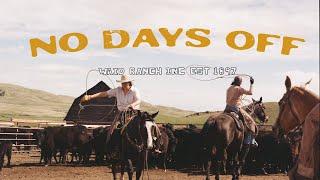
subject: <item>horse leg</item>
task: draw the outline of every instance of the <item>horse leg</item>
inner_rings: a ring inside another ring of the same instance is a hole
[[[234,180],[238,178],[236,171],[237,173],[237,163],[235,159],[238,151],[233,149],[234,150],[229,151],[228,158],[230,161],[230,169],[232,169],[232,180]]]
[[[142,174],[142,172],[144,169],[146,159],[145,158],[146,152],[144,151],[143,150],[140,154],[138,159],[137,160],[136,175],[136,180],[139,180]]]
[[[213,147],[206,147],[204,150],[203,161],[204,167],[204,171],[202,172],[206,173],[206,180],[209,180],[210,178],[210,174],[212,162],[212,154],[210,153],[215,152],[215,149],[217,148]]]
[[[216,155],[217,161],[217,169],[215,177],[216,180],[220,180],[219,179],[221,168],[223,163],[221,163],[225,160],[224,156],[225,152],[225,148],[219,148],[221,147],[217,148],[217,157]]]
[[[112,163],[112,169],[113,179],[116,180],[116,174],[117,176],[116,169],[116,164],[114,163]]]
[[[120,173],[120,180],[124,180],[124,174],[125,168],[125,164],[124,160],[121,161],[120,170],[121,168]]]
[[[166,166],[167,153],[164,153],[162,157],[163,165],[164,171],[166,172],[167,171]]]
[[[211,162],[211,158],[210,156],[207,160],[206,167],[206,180],[210,180],[210,175],[212,160]]]
[[[237,176],[241,175],[241,172],[243,167],[245,163],[246,156],[248,155],[250,149],[250,145],[244,144],[242,148],[241,149],[239,159],[239,164],[237,170]]]
[[[129,179],[130,180],[132,180],[133,174],[133,167],[131,159],[127,159],[127,171]]]
[[[226,173],[226,159],[225,159],[221,161],[221,174],[226,175],[227,171]]]

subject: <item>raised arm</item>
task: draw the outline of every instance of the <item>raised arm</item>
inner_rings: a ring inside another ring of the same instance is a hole
[[[241,90],[242,92],[240,93],[247,95],[252,95],[253,93],[253,86],[254,80],[251,76],[250,78],[250,86],[249,90],[247,90],[243,88]]]

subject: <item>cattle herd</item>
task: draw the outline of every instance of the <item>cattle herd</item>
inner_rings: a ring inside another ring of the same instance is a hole
[[[52,163],[69,163],[107,165],[112,161],[120,150],[112,147],[112,139],[106,143],[107,135],[110,127],[101,127],[94,129],[87,129],[85,126],[79,125],[74,126],[48,127],[39,131],[34,135],[37,141],[37,144],[41,151],[41,156],[38,162],[48,166]],[[175,128],[172,124],[160,125],[161,137],[161,153],[150,153],[148,156],[148,165],[150,168],[155,167],[166,169],[194,169],[203,170],[204,166],[203,150],[201,134],[201,129],[193,125],[183,128]],[[274,137],[271,131],[270,133],[260,133],[256,139],[260,146],[252,147],[246,159],[244,170],[244,174],[261,174],[287,172],[292,165],[292,158],[289,143],[284,139],[280,140]],[[2,142],[0,145],[0,168],[2,168],[4,161],[4,157],[7,156],[9,160],[7,165],[10,165],[12,145],[10,142]],[[227,159],[223,172],[228,173],[230,171]],[[51,163],[52,159],[56,162]]]

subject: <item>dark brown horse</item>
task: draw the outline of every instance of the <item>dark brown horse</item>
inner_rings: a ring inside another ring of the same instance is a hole
[[[210,179],[210,175],[212,160],[218,163],[217,164],[215,179],[219,179],[220,170],[226,160],[225,156],[226,152],[233,168],[233,179],[237,179],[240,173],[245,157],[245,153],[241,153],[242,145],[246,129],[242,123],[240,123],[241,128],[238,128],[236,123],[233,117],[225,113],[216,116],[212,116],[208,118],[201,132],[203,137],[206,157],[205,158],[207,162],[206,165],[206,179],[209,180]],[[259,101],[255,101],[247,107],[252,107],[250,108],[245,108],[251,116],[256,117],[262,122],[265,122],[267,118],[264,111],[264,107],[262,101],[261,97]]]
[[[115,129],[112,134],[109,142],[108,143],[109,154],[113,156],[112,166],[112,171],[114,179],[116,179],[116,167],[120,162],[121,174],[121,180],[124,176],[125,168],[127,168],[127,172],[130,180],[132,180],[133,174],[133,163],[136,163],[136,179],[139,180],[145,167],[146,163],[147,151],[155,148],[155,140],[154,133],[151,133],[154,125],[154,119],[158,113],[151,114],[138,110],[136,115],[126,124],[124,125],[123,129]],[[118,151],[118,155],[113,155],[117,153]]]
[[[315,177],[319,171],[317,166],[319,166],[319,145],[315,142],[319,142],[319,109],[313,109],[319,107],[319,96],[307,90],[303,87],[292,87],[290,78],[287,75],[285,82],[286,92],[280,100],[278,104],[279,104],[279,112],[277,120],[273,127],[274,133],[278,136],[284,134],[286,135],[293,130],[303,126],[303,133],[299,158],[298,162],[302,164],[307,163],[310,167],[309,169],[313,168],[314,173],[310,172],[309,174],[314,174]],[[318,125],[312,125],[314,119],[315,124],[318,122]],[[303,169],[304,173],[308,173],[306,169]],[[305,84],[306,86],[310,81]],[[312,117],[313,114],[316,117]],[[301,176],[299,179],[303,179]]]

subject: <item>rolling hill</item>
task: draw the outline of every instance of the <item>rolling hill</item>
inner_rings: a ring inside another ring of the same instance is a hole
[[[0,90],[5,91],[4,96],[0,96],[0,121],[7,120],[11,118],[24,119],[43,120],[62,121],[66,114],[74,99],[74,97],[61,95],[57,95],[47,92],[39,90],[26,88],[21,86],[9,84],[0,83]],[[210,115],[220,113],[218,112],[207,112],[199,113],[192,111],[188,111],[172,107],[161,106],[153,105],[144,101],[141,106],[143,110],[155,112],[155,111],[159,110],[160,112],[157,118],[157,122],[165,123],[180,124],[203,124]],[[270,118],[270,123],[272,123],[276,117],[278,112],[278,108],[277,103],[269,102],[265,103],[266,107],[266,111]]]

